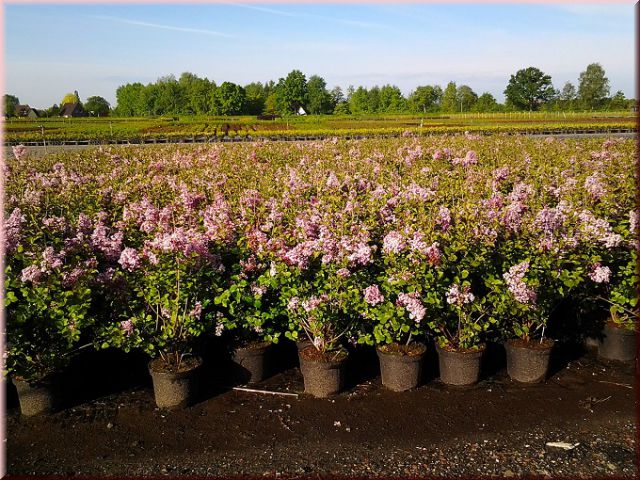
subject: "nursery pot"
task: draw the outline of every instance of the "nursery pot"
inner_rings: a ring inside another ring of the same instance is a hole
[[[272,344],[268,342],[259,342],[236,348],[233,353],[232,357],[236,371],[234,377],[242,383],[249,384],[258,382],[267,377],[267,361],[269,348]]]
[[[13,377],[13,382],[16,388],[18,394],[21,413],[26,416],[31,416],[53,412],[56,408],[59,402],[59,393],[58,384],[54,377],[48,377],[42,380],[35,382],[31,382],[18,378]]]
[[[426,349],[425,345],[421,343],[414,343],[407,348],[403,349],[404,345],[394,344],[383,346],[376,349],[380,364],[382,383],[388,389],[399,392],[411,389],[418,386],[421,378],[423,359]]]
[[[327,397],[341,391],[344,385],[344,369],[347,357],[347,353],[343,351],[333,352],[324,355],[313,346],[308,346],[300,352],[300,368],[304,379],[305,393],[318,397]]]
[[[507,341],[505,345],[507,357],[507,370],[511,379],[522,383],[538,383],[544,381],[547,375],[549,364],[550,355],[554,344],[554,340],[546,338],[542,342],[534,340],[527,342],[520,339],[514,339]]]
[[[295,341],[297,349],[298,355],[299,364],[301,363],[300,352],[306,348],[310,346],[312,346],[312,342],[307,338],[303,338],[296,341]]]
[[[482,356],[486,347],[486,344],[481,344],[477,350],[450,350],[443,348],[436,344],[437,353],[439,358],[440,378],[442,382],[448,385],[462,386],[474,384],[478,382],[480,374],[480,365]]]
[[[149,371],[152,377],[156,404],[159,408],[172,409],[182,408],[191,404],[197,394],[199,368],[202,364],[202,359],[199,357],[189,357],[183,361],[180,370],[176,372],[166,370],[162,359],[154,359],[149,364]]]
[[[604,326],[603,333],[603,337],[600,341],[598,348],[598,356],[607,360],[612,360],[624,362],[630,362],[634,360],[636,355],[636,331],[619,327],[612,323],[608,323]]]

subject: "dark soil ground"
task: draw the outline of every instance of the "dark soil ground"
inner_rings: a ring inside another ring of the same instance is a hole
[[[394,393],[381,387],[375,351],[367,349],[350,354],[346,392],[330,399],[276,396],[230,390],[229,365],[222,356],[206,358],[202,377],[205,387],[197,404],[180,411],[162,412],[156,408],[143,359],[104,353],[88,355],[73,366],[65,408],[56,413],[34,418],[21,417],[12,384],[7,386],[8,413],[7,418],[6,462],[8,474],[20,475],[238,475],[461,476],[496,475],[506,477],[530,475],[583,477],[636,476],[635,378],[633,365],[604,364],[592,353],[564,346],[553,358],[551,376],[545,384],[526,386],[513,383],[505,373],[503,347],[493,345],[486,351],[482,381],[474,387],[454,388],[442,385],[437,378],[437,360],[431,347],[428,353],[423,386],[410,392]],[[293,344],[282,344],[273,353],[274,375],[252,388],[301,393],[304,389]],[[554,452],[544,448],[547,442],[561,441],[579,445],[569,452]]]

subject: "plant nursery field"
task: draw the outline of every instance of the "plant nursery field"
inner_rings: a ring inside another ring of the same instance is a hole
[[[470,131],[460,135],[422,136],[403,126],[397,138],[346,139],[339,136],[306,142],[257,141],[137,147],[102,146],[80,152],[33,156],[27,147],[17,145],[5,163],[5,247],[6,374],[11,378],[7,449],[10,474],[162,474],[557,475],[634,475],[634,375],[637,321],[637,283],[636,140],[627,139],[563,139],[501,134],[485,136]],[[233,385],[248,385],[261,393],[232,390]],[[567,450],[546,445],[555,441],[571,442]],[[584,353],[589,341],[599,352]]]
[[[28,142],[53,144],[76,141],[95,143],[120,142],[134,142],[215,141],[221,139],[240,139],[255,138],[288,139],[337,136],[346,137],[398,136],[407,131],[417,134],[460,133],[467,131],[482,133],[555,133],[636,131],[636,119],[633,113],[625,112],[513,112],[509,113],[467,113],[411,115],[329,115],[297,116],[272,120],[257,120],[254,116],[232,117],[206,117],[190,116],[147,118],[68,118],[8,119],[4,124],[5,143],[12,145]]]

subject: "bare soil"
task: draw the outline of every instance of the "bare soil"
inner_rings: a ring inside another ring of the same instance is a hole
[[[424,354],[426,350],[425,345],[417,342],[413,342],[409,344],[393,343],[381,346],[379,349],[383,354],[387,354],[403,356],[419,356]]]
[[[514,339],[508,341],[513,346],[517,348],[524,348],[532,350],[546,350],[553,347],[554,343],[552,339],[546,338],[541,340],[537,339],[533,339],[529,341],[517,338],[519,339]]]
[[[482,381],[473,387],[447,387],[438,382],[437,357],[432,346],[428,349],[422,387],[398,394],[385,389],[380,382],[375,349],[361,349],[349,355],[346,391],[330,399],[268,395],[230,390],[227,373],[229,362],[222,353],[210,354],[202,368],[203,391],[199,402],[186,410],[167,412],[156,409],[144,357],[110,352],[91,353],[74,363],[66,389],[70,394],[63,411],[35,418],[20,417],[13,387],[8,385],[6,462],[9,475],[217,475],[224,476],[247,475],[452,476],[498,475],[506,477],[527,475],[600,477],[605,475],[633,477],[636,473],[636,446],[634,365],[600,363],[594,354],[560,345],[552,353],[552,374],[545,384],[523,385],[512,382],[505,373],[503,348],[489,343],[485,356]],[[252,388],[291,393],[304,391],[293,344],[280,344],[273,354],[274,375]],[[555,440],[579,445],[567,452],[550,451],[544,445]]]

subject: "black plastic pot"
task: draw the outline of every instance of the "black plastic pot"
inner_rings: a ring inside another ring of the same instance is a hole
[[[17,391],[20,405],[21,413],[26,416],[31,416],[54,412],[58,406],[60,398],[58,380],[54,377],[49,377],[37,382],[30,382],[16,378],[12,379]]]
[[[554,341],[550,339],[545,339],[541,342],[534,340],[530,342],[525,342],[516,339],[507,341],[505,345],[507,356],[507,370],[511,379],[522,383],[538,383],[546,380],[549,366],[550,355],[554,345]]]
[[[472,385],[478,382],[480,375],[480,367],[481,361],[486,345],[482,344],[477,350],[470,351],[462,350],[450,350],[442,348],[436,343],[436,348],[439,358],[440,374],[440,378],[442,382],[448,385],[461,386]]]
[[[426,347],[421,343],[417,344],[419,353],[413,355],[409,355],[398,352],[388,353],[381,351],[380,346],[376,350],[379,358],[382,383],[385,387],[398,392],[409,390],[417,387],[420,383],[424,355],[426,351]]]
[[[345,368],[347,353],[342,351],[340,352],[330,353],[324,358],[314,355],[315,347],[308,346],[300,352],[300,367],[304,380],[305,392],[314,396],[324,398],[340,392],[344,388]]]
[[[254,344],[236,348],[233,353],[232,358],[235,365],[235,379],[241,383],[248,384],[256,383],[262,381],[268,375],[268,353],[272,343],[266,342]]]
[[[598,346],[598,356],[606,360],[611,360],[623,362],[631,362],[635,360],[637,347],[636,342],[636,332],[632,330],[621,328],[611,323],[607,323],[604,327],[603,332],[603,336]]]
[[[149,371],[152,378],[156,403],[159,408],[168,409],[176,409],[183,408],[192,404],[197,395],[199,379],[198,373],[202,363],[202,359],[198,357],[191,357],[189,360],[191,364],[189,368],[183,371],[175,372],[168,371],[163,368],[163,363],[161,359],[152,360],[149,364]]]

